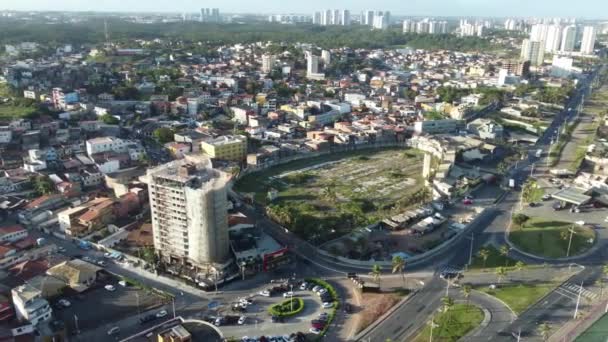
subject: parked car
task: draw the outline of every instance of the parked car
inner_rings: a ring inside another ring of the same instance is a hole
[[[313,287],[312,290],[314,292],[318,292],[322,287],[318,285],[317,285]]]
[[[158,312],[154,315],[158,318],[161,318],[167,316],[168,312],[166,310],[162,310]]]
[[[59,299],[58,304],[62,306],[62,307],[66,307],[66,308],[71,306],[71,304],[68,300],[64,299]]]
[[[332,308],[334,306],[333,302],[323,302],[322,307],[325,308]]]
[[[553,197],[549,194],[546,194],[542,196],[542,200],[546,201],[551,199]]]
[[[110,336],[118,334],[120,332],[120,328],[118,326],[114,326],[116,327],[113,327],[107,331],[107,334]]]
[[[126,281],[122,280],[118,282],[119,285],[123,287],[127,287],[128,285]]]
[[[108,291],[112,292],[116,290],[114,286],[112,285],[105,285],[104,288]]]
[[[292,297],[294,296],[294,292],[292,291],[287,291],[289,292],[284,292],[283,295],[284,298]]]
[[[465,198],[463,201],[463,204],[466,205],[472,205],[473,203],[474,202],[470,199]]]
[[[323,294],[327,293],[327,289],[323,288],[321,289],[317,292],[319,295],[323,295]]]
[[[312,328],[309,329],[309,332],[313,334],[317,334],[316,335],[320,334],[321,330],[317,328],[312,327]]]
[[[304,291],[305,289],[306,291],[307,287],[308,283],[304,282],[300,285],[300,290]]]
[[[259,294],[262,296],[269,297],[271,296],[270,291],[266,290],[262,290],[264,291],[260,291]]]
[[[238,321],[238,324],[241,325],[245,324],[246,320],[246,316],[241,316]]]
[[[139,319],[140,324],[143,324],[156,320],[157,316],[153,314],[149,314],[149,315],[144,316]]]

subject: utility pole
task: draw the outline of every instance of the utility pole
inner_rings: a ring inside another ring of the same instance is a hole
[[[580,302],[581,295],[583,288],[583,281],[581,281],[581,284],[579,288],[579,293],[578,293],[576,305],[575,310],[573,317],[573,319],[576,319],[578,314],[578,310]]]
[[[175,303],[175,297],[173,297],[172,302],[173,317],[174,319],[176,318]]]
[[[566,257],[570,257],[569,256],[571,245],[572,240],[574,232],[574,228],[572,225],[569,230],[570,232],[569,242],[568,245]]]
[[[470,248],[469,259],[468,261],[467,268],[471,265],[472,261],[473,251],[474,238],[474,234],[472,232],[471,234],[470,241],[471,239]]]

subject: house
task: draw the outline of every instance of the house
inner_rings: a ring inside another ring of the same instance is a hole
[[[100,197],[92,200],[76,207],[67,209],[58,213],[57,217],[60,229],[70,236],[83,236],[102,228],[109,223],[115,218],[114,208],[114,202],[111,198]]]
[[[0,244],[11,243],[22,239],[28,236],[28,231],[20,225],[12,225],[10,226],[0,227]]]
[[[12,289],[11,292],[17,318],[20,322],[28,322],[32,325],[35,326],[42,322],[50,319],[52,315],[52,310],[48,301],[42,297],[42,292],[33,286],[26,283],[26,284],[20,286]]]
[[[93,285],[97,279],[99,273],[102,269],[95,265],[79,259],[72,259],[74,260],[65,261],[47,270],[47,274],[63,281],[72,289],[78,292],[83,292]]]
[[[239,161],[246,159],[247,149],[247,141],[246,137],[234,135],[236,136],[223,136],[213,139],[201,142],[201,150],[212,159]]]
[[[499,140],[503,138],[504,130],[502,125],[496,123],[490,119],[484,118],[479,118],[467,124],[467,130],[473,134],[477,135],[482,139]]]

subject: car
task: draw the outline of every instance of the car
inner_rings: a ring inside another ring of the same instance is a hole
[[[107,335],[112,336],[112,335],[116,335],[120,332],[120,328],[118,326],[114,326],[116,327],[113,327],[107,331]]]
[[[552,208],[556,211],[562,210],[563,208],[562,204],[559,202],[554,202],[552,206]],[[608,221],[608,216],[607,219]]]
[[[322,307],[325,308],[332,308],[334,306],[333,302],[323,302]]]
[[[546,201],[551,199],[553,197],[549,194],[546,194],[542,196],[542,200]]]
[[[349,313],[353,312],[352,311],[352,307],[350,303],[345,303],[344,306],[344,312]]]
[[[248,298],[240,298],[239,301],[239,303],[243,303],[247,305],[251,305],[253,304],[253,300]]]
[[[464,199],[473,200],[474,198],[473,196],[469,194],[470,195],[466,195],[465,194]]]
[[[537,207],[538,205],[539,204],[535,202],[531,202],[527,204],[530,206],[528,207]]]
[[[214,325],[219,327],[220,326],[222,325],[223,321],[223,317],[217,317],[214,322]]]
[[[445,271],[440,274],[440,278],[445,280],[452,279],[456,278],[456,279],[460,277],[460,273],[458,272],[453,272]]]
[[[112,285],[108,285],[110,284],[104,286],[104,288],[108,291],[112,292],[116,290],[116,288]]]
[[[149,315],[144,316],[139,319],[140,324],[143,324],[156,320],[157,316],[153,314],[149,314]]]
[[[312,290],[314,292],[318,292],[322,287],[318,285],[317,285],[313,287]]]
[[[327,293],[327,289],[323,288],[321,289],[317,292],[319,295],[323,295],[323,294]]]
[[[465,205],[469,205],[473,204],[473,201],[470,199],[466,199],[466,197],[463,201],[464,206]]]
[[[325,320],[328,319],[329,315],[327,312],[324,312],[320,313],[318,318],[321,319]]]
[[[102,260],[98,260],[100,261],[97,261],[97,265],[104,267],[108,264],[104,261]]]
[[[266,290],[262,290],[264,291],[260,291],[259,293],[261,296],[270,297],[270,291]]]
[[[59,299],[58,302],[59,305],[63,307],[67,307],[66,308],[71,306],[71,304],[68,300],[64,299]]]
[[[237,323],[240,325],[241,325],[245,324],[246,320],[246,316],[241,316],[238,321]]]
[[[85,256],[81,259],[83,259],[85,261],[89,262],[94,263],[94,261],[91,257]]]
[[[313,327],[309,329],[309,332],[316,335],[320,334],[321,330]]]
[[[63,247],[58,247],[58,251],[62,253],[65,253],[66,251],[67,250]]]
[[[237,303],[232,306],[232,311],[237,312],[247,312],[246,307],[244,307],[243,308],[242,303]]]
[[[351,279],[356,278],[358,277],[357,273],[352,272],[348,272],[347,274],[347,278]]]
[[[154,315],[158,318],[161,318],[167,316],[168,313],[167,310],[162,310],[158,312]]]
[[[118,282],[119,285],[123,287],[127,287],[128,285],[128,283],[126,281],[122,280]]]
[[[294,292],[292,291],[287,291],[289,292],[284,292],[283,295],[284,298],[291,297],[295,296],[294,295]]]
[[[300,285],[299,289],[303,291],[307,289],[308,283],[304,282]]]

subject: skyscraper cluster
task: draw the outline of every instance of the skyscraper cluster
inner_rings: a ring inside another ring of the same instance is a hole
[[[350,11],[348,10],[328,9],[323,11],[314,13],[312,18],[313,24],[325,26],[334,25],[340,25],[347,26],[351,24]]]
[[[386,29],[390,24],[390,11],[372,11],[368,10],[363,12],[361,16],[361,23],[364,25],[372,26],[372,28],[377,29]]]
[[[530,33],[530,40],[533,41],[540,42],[545,52],[551,53],[558,52],[571,52],[575,50],[577,31],[577,27],[573,25],[564,26],[558,21],[552,24],[546,24],[544,23],[532,25]],[[586,26],[583,31],[583,35],[581,45],[580,52],[584,54],[589,54],[593,52],[596,38],[596,29],[592,26]]]
[[[403,20],[403,33],[433,34],[444,34],[448,33],[448,26],[447,21],[438,21],[432,20],[427,18],[420,21],[408,20]]]
[[[468,36],[476,36],[480,37],[484,35],[485,29],[490,27],[490,22],[476,22],[472,23],[465,19],[461,19],[459,25],[459,33],[461,37]]]
[[[218,8],[201,8],[200,21],[203,22],[210,22],[217,23],[221,21],[220,12]]]
[[[504,26],[505,30],[516,31],[522,30],[524,27],[524,23],[522,20],[518,20],[509,18],[510,19],[505,20],[505,22]]]

